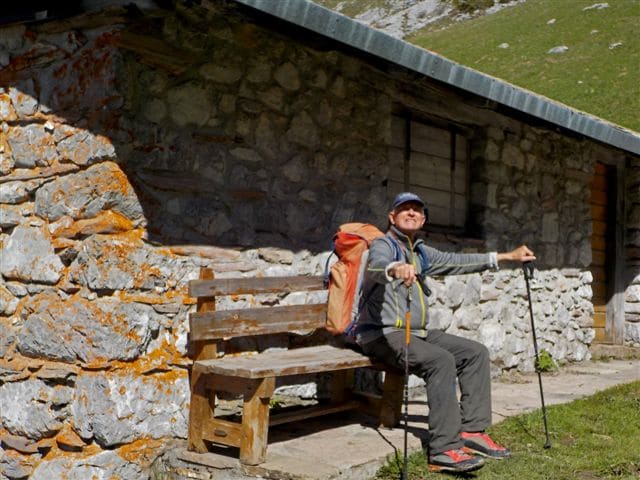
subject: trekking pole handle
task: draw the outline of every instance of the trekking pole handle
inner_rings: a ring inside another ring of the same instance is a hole
[[[431,289],[428,287],[422,274],[417,274],[416,277],[419,284],[425,296],[429,297],[432,293]]]
[[[533,261],[525,261],[527,262],[523,262],[522,267],[524,271],[525,277],[527,279],[533,279],[533,276],[535,268]]]

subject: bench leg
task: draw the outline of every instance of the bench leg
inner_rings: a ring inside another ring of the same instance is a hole
[[[245,392],[244,397],[242,420],[242,431],[240,449],[240,460],[243,464],[256,465],[265,461],[268,439],[269,411],[269,403],[275,388],[275,377],[256,380],[250,383],[249,389]]]
[[[209,397],[210,393],[206,388],[207,380],[207,375],[196,372],[192,372],[191,381],[191,392],[188,433],[188,450],[204,453],[208,451],[203,439],[203,428],[209,419],[213,418],[213,411]]]
[[[347,370],[339,370],[332,373],[330,385],[330,394],[331,402],[335,404],[342,403],[353,398],[352,387],[354,378],[355,370],[351,369]]]
[[[380,407],[380,423],[385,427],[390,428],[394,427],[399,423],[401,415],[404,384],[404,375],[402,374],[386,371],[385,374],[382,399]]]

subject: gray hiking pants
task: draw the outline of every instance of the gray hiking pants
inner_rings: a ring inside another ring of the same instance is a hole
[[[429,454],[434,455],[449,450],[463,447],[459,432],[477,432],[485,430],[491,423],[491,389],[489,352],[485,346],[477,342],[436,330],[432,330],[424,339],[412,335],[409,347],[409,369],[411,373],[423,378],[426,383],[427,399],[429,410]],[[361,346],[364,353],[384,363],[404,370],[405,331],[399,330]],[[456,386],[456,377],[460,390],[460,400],[458,401]]]

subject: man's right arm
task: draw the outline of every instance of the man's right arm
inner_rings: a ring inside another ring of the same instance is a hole
[[[390,282],[395,278],[392,274],[395,266],[403,262],[396,261],[393,247],[384,239],[380,238],[375,240],[370,247],[366,271],[367,275],[371,281],[382,284]]]

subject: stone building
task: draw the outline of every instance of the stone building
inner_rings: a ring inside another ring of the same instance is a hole
[[[336,226],[347,221],[368,221],[384,227],[390,197],[406,188],[424,195],[431,209],[427,240],[440,248],[471,251],[505,250],[527,242],[539,256],[533,291],[539,342],[559,363],[585,360],[593,340],[640,346],[640,135],[456,64],[303,0],[278,2],[253,0],[195,2],[182,0],[163,8],[151,2],[68,2],[58,10],[0,13],[0,287],[0,479],[87,478],[144,478],[155,455],[172,439],[185,439],[189,403],[187,313],[194,308],[185,286],[206,265],[220,276],[322,273]],[[480,340],[490,348],[495,374],[507,369],[532,370],[533,351],[524,278],[519,267],[506,265],[499,271],[430,281],[434,293],[430,298],[430,325]],[[293,393],[316,396],[313,381]]]

